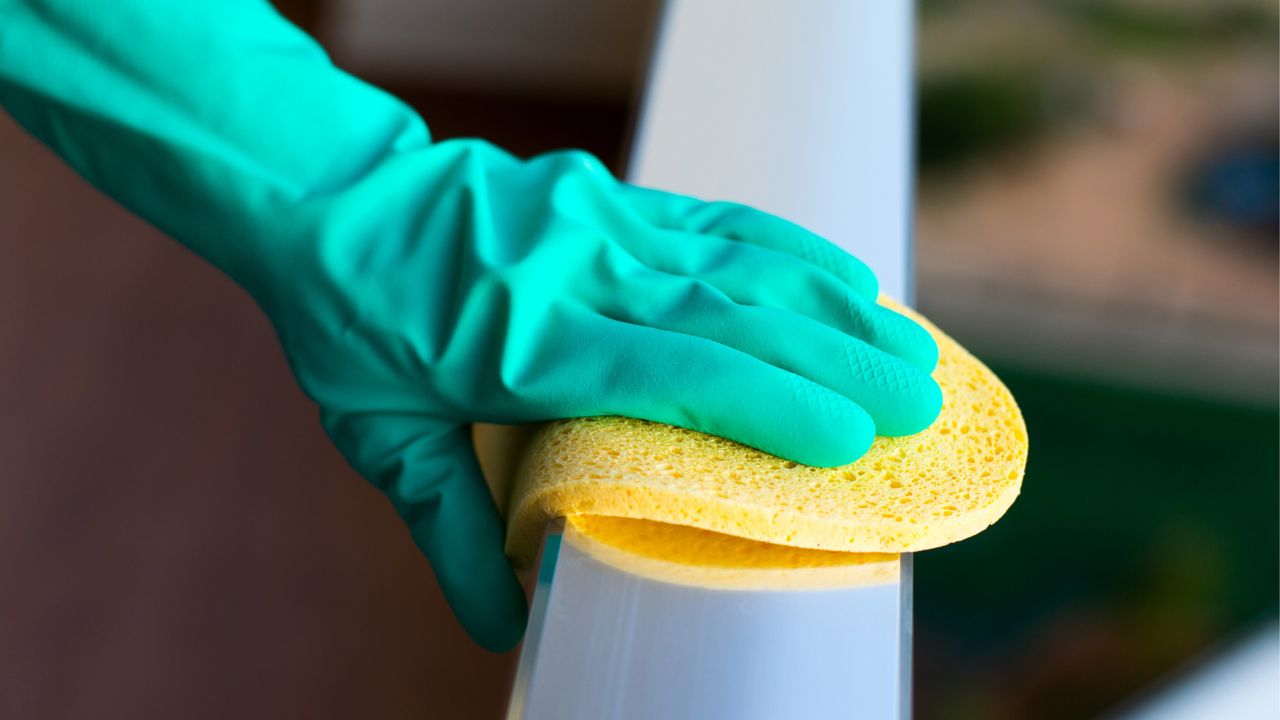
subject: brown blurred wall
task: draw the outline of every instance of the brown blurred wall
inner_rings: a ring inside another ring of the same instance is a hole
[[[491,655],[470,644],[449,614],[424,561],[384,499],[347,469],[318,426],[316,413],[290,376],[268,323],[244,293],[206,264],[99,195],[0,114],[0,461],[0,718],[488,718],[501,716],[514,657]]]

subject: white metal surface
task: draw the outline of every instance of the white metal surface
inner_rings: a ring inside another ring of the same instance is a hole
[[[644,105],[638,121],[630,181],[710,199],[745,202],[806,225],[862,258],[875,270],[886,293],[911,301],[912,9],[907,0],[672,0],[665,11]],[[910,558],[904,556],[900,581],[878,586],[802,592],[713,590],[643,578],[591,558],[558,530],[549,534],[509,717],[531,720],[629,720],[633,718],[892,718],[909,716]]]
[[[909,0],[672,0],[666,9],[633,150],[630,181],[708,199],[724,199],[747,203],[803,224],[869,263],[887,293],[910,301],[913,102],[913,12]]]
[[[892,718],[900,716],[900,663],[903,602],[897,581],[822,590],[724,590],[653,580],[607,564],[589,554],[571,528],[549,534],[512,704],[511,718],[574,720],[715,720],[771,720],[787,718]]]

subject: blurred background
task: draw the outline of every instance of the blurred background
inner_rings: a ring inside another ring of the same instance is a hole
[[[1280,342],[1277,17],[1275,3],[1250,0],[931,0],[920,6],[917,247],[919,306],[1005,378],[1024,409],[1033,443],[1023,496],[1001,523],[972,541],[916,556],[916,696],[919,718],[1071,718],[1124,715],[1275,626],[1280,560],[1277,355]],[[87,187],[6,119],[0,121],[0,485],[0,717],[496,718],[502,714],[515,657],[490,655],[470,645],[448,614],[427,568],[384,500],[345,468],[289,374],[267,323],[239,288]],[[288,0],[280,9],[322,39],[340,63],[419,107],[437,137],[481,136],[525,155],[573,145],[593,151],[620,171],[657,1]]]

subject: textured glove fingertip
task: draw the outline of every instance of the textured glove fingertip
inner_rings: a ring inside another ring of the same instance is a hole
[[[899,404],[883,418],[878,418],[877,429],[878,434],[893,437],[912,435],[929,428],[940,414],[944,399],[941,388],[933,378],[922,373],[918,382],[912,383],[910,389],[903,393]]]
[[[787,427],[787,431],[774,433],[775,443],[769,452],[802,464],[820,467],[835,467],[852,463],[865,454],[874,440],[876,434],[874,422],[868,413],[856,403],[826,388],[797,376],[792,376],[792,384],[798,403],[790,414],[776,408],[776,422]]]

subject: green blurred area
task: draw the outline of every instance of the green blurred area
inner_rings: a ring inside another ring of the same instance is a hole
[[[1275,37],[1275,13],[1258,5],[1243,5],[1229,2],[1211,3],[1189,6],[1142,4],[1088,0],[1059,4],[1058,9],[1100,41],[1120,50],[1131,50],[1184,52],[1190,49],[1211,48],[1222,43],[1269,42]]]
[[[1011,2],[1007,0],[925,0],[921,5],[921,21],[926,25],[985,11],[997,18],[1001,8],[1035,7],[1042,24],[1031,28],[1017,41],[995,33],[988,43],[979,37],[968,52],[947,59],[941,68],[924,68],[919,82],[917,144],[920,167],[925,173],[936,172],[999,152],[1020,149],[1056,128],[1074,121],[1081,108],[1070,105],[1089,103],[1088,97],[1061,98],[1062,91],[1086,94],[1112,71],[1114,62],[1140,57],[1163,63],[1194,64],[1246,48],[1274,48],[1278,16],[1275,8],[1252,2],[1145,3],[1110,0],[1083,0],[1055,3]],[[1043,43],[1026,41],[1044,33]]]
[[[917,153],[921,168],[936,171],[983,156],[989,152],[1022,146],[1042,135],[1049,127],[1050,119],[1042,110],[1039,98],[1044,78],[1034,70],[995,68],[988,71],[960,71],[922,79],[918,92]]]
[[[1024,411],[1032,444],[1023,495],[1001,523],[973,540],[921,557],[922,583],[942,583],[921,600],[929,604],[963,580],[988,590],[1000,600],[957,597],[945,607],[966,619],[963,629],[981,643],[994,632],[1022,629],[1010,624],[1010,608],[1025,605],[1051,584],[1057,601],[1073,604],[1117,596],[1136,602],[1160,586],[1179,591],[1178,601],[1207,614],[1214,622],[1242,622],[1271,606],[1280,580],[1276,507],[1280,504],[1276,442],[1280,419],[1274,411],[1230,406],[1200,399],[1163,396],[1130,389],[1093,385],[997,368]]]
[[[969,541],[916,556],[916,626],[931,651],[955,661],[930,707],[937,717],[1001,716],[1000,707],[1012,702],[1007,716],[1089,717],[1224,638],[1245,630],[1274,613],[1280,576],[1277,437],[1280,419],[1276,412],[1047,377],[997,367],[1025,413],[1032,444],[1022,497],[996,526]],[[1075,635],[1109,635],[1106,641],[1079,648]]]
[[[1259,387],[1249,400],[1142,389],[1077,377],[1019,363],[1019,338],[1012,333],[997,353],[959,333],[955,337],[981,357],[991,354],[1004,360],[992,367],[1012,390],[1026,417],[1031,445],[1023,492],[1008,514],[987,532],[959,544],[916,555],[915,565],[916,705],[918,718],[1087,718],[1113,712],[1276,615],[1280,585],[1280,414],[1272,387]],[[1252,89],[1277,71],[1277,7],[1249,0],[1146,2],[1137,0],[1040,3],[1013,0],[924,0],[917,139],[922,187],[964,188],[975,177],[1041,159],[1067,157],[1062,151],[1083,136],[1120,138],[1115,144],[1157,128],[1150,118],[1127,116],[1118,100],[1132,78],[1153,76],[1184,84],[1191,96],[1227,79]],[[1219,251],[1274,265],[1276,251],[1277,126],[1233,124],[1214,114],[1213,100],[1196,100],[1208,120],[1187,126],[1206,133],[1191,155],[1169,158],[1169,176],[1151,205],[1179,222],[1202,222],[1186,234]],[[1060,298],[1082,314],[1123,306],[1127,267],[1098,260],[1088,271],[1115,277],[1111,300]],[[1079,258],[1116,257],[1097,248],[1124,241],[1124,236],[1079,235]],[[1033,211],[1017,253],[1038,243]],[[992,208],[1006,207],[1018,198],[988,203],[979,230],[990,229]],[[922,203],[972,196],[923,194]],[[954,298],[941,295],[932,299],[940,315]],[[1106,367],[1078,373],[1078,377],[1106,378]],[[934,248],[955,239],[935,229]],[[1117,206],[1137,205],[1137,197],[1112,197]],[[1195,371],[1207,374],[1231,371],[1207,364]],[[1170,296],[1189,278],[1170,279]],[[1029,183],[1042,176],[1009,174]],[[1117,227],[1144,227],[1138,220]]]

